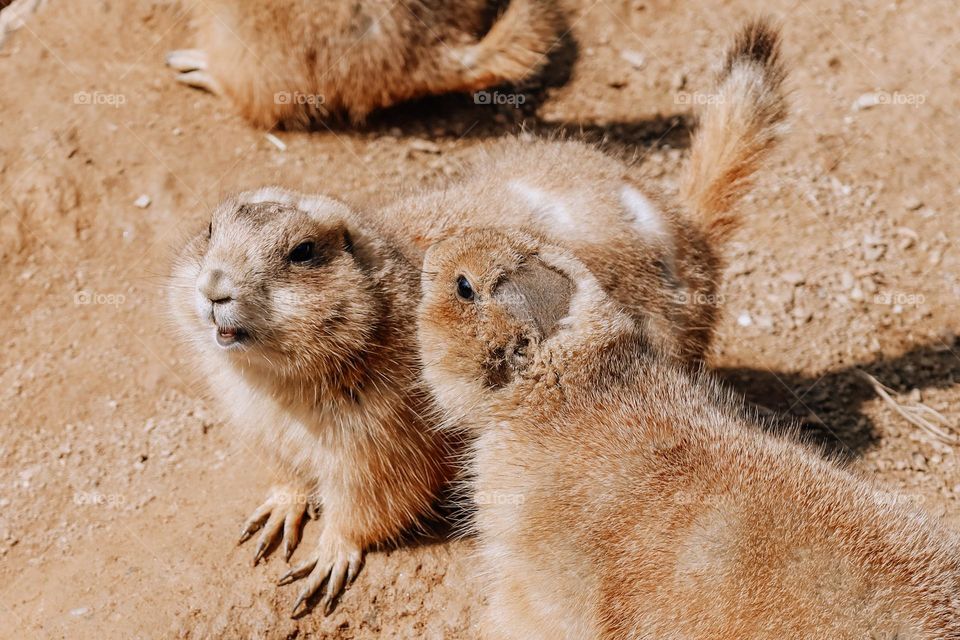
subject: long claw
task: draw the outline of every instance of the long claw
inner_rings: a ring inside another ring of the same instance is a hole
[[[259,544],[255,555],[253,559],[253,565],[256,566],[262,558],[268,546],[268,542],[262,539]]]
[[[206,71],[196,70],[183,73],[180,73],[175,76],[176,81],[191,87],[203,90],[213,94],[217,94],[221,93],[220,85],[212,75]]]
[[[300,533],[299,526],[302,516],[302,514],[291,513],[286,516],[283,529],[284,535],[284,550],[285,560],[288,562],[299,542],[299,537]]]
[[[329,595],[325,595],[319,604],[322,606],[323,612],[325,617],[330,615],[334,609],[334,601]]]
[[[353,583],[359,571],[360,565],[360,559],[351,559],[349,563],[346,581],[348,585]]]
[[[297,617],[299,606],[304,603],[308,596],[307,590],[303,590],[305,591],[301,592],[292,609],[291,613],[291,617]]]
[[[208,61],[207,53],[199,49],[182,49],[168,52],[165,57],[165,61],[167,65],[177,71],[183,72],[207,69]]]
[[[332,602],[334,599],[342,590],[347,577],[347,573],[348,567],[342,564],[334,567],[330,574],[327,584],[325,600]]]
[[[243,544],[246,541],[251,538],[254,532],[250,531],[245,528],[242,532],[240,537],[237,543],[238,546]]]
[[[315,561],[304,563],[290,570],[281,577],[278,582],[279,587],[288,584],[289,584],[309,574],[313,569],[316,563]]]

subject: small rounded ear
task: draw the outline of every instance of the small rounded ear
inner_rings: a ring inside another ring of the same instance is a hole
[[[568,315],[575,286],[571,278],[537,258],[532,259],[498,282],[492,293],[492,297],[507,313],[530,327],[542,341],[554,333],[560,320]]]

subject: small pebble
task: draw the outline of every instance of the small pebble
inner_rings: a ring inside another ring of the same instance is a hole
[[[919,209],[923,206],[923,202],[915,196],[911,196],[904,197],[903,203],[906,210],[910,211],[914,211]]]
[[[412,139],[409,143],[410,150],[427,153],[438,154],[441,152],[441,147],[435,143],[431,141],[423,139]]]
[[[134,202],[134,206],[135,206],[141,209],[145,209],[151,205],[152,201],[150,196],[146,194],[141,194]]]
[[[798,324],[804,324],[810,321],[813,315],[812,311],[800,307],[795,308],[792,315]]]
[[[645,56],[640,52],[633,50],[625,50],[620,53],[621,58],[636,69],[640,69],[645,64]]]
[[[853,288],[856,282],[854,277],[852,273],[846,271],[841,274],[841,284],[842,290],[848,291]]]
[[[805,278],[803,274],[797,271],[789,271],[782,274],[781,278],[787,283],[796,286],[802,285],[805,281]]]
[[[881,93],[864,93],[855,100],[852,105],[852,110],[857,111],[866,110],[878,105],[881,104]]]

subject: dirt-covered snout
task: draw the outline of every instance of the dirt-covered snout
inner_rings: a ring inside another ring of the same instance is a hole
[[[366,312],[364,291],[365,277],[355,259],[353,237],[346,222],[336,216],[321,216],[315,211],[305,211],[291,203],[271,201],[245,202],[234,199],[223,203],[215,210],[208,228],[192,240],[184,251],[176,272],[191,293],[195,330],[208,333],[209,339],[222,349],[244,351],[259,346],[273,353],[295,353],[304,342],[332,340],[340,324],[360,323]]]

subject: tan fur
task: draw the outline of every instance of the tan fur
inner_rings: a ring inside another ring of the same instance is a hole
[[[960,539],[898,496],[794,443],[765,434],[713,380],[677,366],[654,348],[647,331],[605,294],[599,281],[571,254],[526,235],[482,230],[440,243],[426,254],[418,329],[426,376],[442,405],[475,439],[470,466],[483,582],[489,602],[484,627],[490,638],[742,639],[907,640],[960,638]],[[521,303],[572,290],[566,316],[554,325],[531,321],[534,312],[503,303],[495,292],[516,281]],[[457,278],[467,273],[476,294],[470,302],[457,297]],[[536,265],[568,279],[517,277]]]
[[[459,181],[402,198],[381,215],[397,237],[420,233],[414,244],[422,248],[440,239],[477,226],[521,228],[570,248],[592,270],[608,292],[630,312],[650,323],[653,339],[688,362],[699,363],[708,349],[721,304],[717,293],[723,262],[720,255],[730,227],[739,219],[736,205],[763,154],[772,148],[787,107],[780,89],[783,72],[777,56],[777,32],[757,22],[745,29],[728,55],[728,66],[717,81],[725,101],[708,105],[702,117],[704,121],[695,136],[685,181],[693,186],[675,203],[631,179],[626,165],[589,145],[572,141],[502,141],[481,150],[470,160]],[[757,48],[770,52],[765,58],[754,52]]]
[[[558,13],[551,0],[512,0],[501,16],[496,16],[496,4],[488,0],[403,0],[363,0],[355,2],[336,0],[264,0],[244,3],[237,0],[214,0],[200,4],[198,16],[199,47],[208,54],[208,71],[222,91],[235,102],[243,116],[257,126],[299,128],[330,115],[344,115],[358,124],[375,110],[418,97],[448,92],[473,91],[504,83],[517,83],[540,70],[558,34]]]
[[[210,238],[206,230],[183,248],[174,270],[174,310],[179,327],[191,344],[212,391],[232,417],[247,445],[278,460],[293,483],[322,505],[322,530],[315,550],[306,559],[317,563],[303,592],[313,592],[330,572],[326,605],[357,568],[362,550],[393,538],[430,511],[441,486],[449,479],[449,446],[444,436],[431,429],[433,408],[419,381],[413,326],[419,274],[344,204],[322,197],[310,197],[275,189],[262,189],[225,200],[213,213]],[[307,264],[291,264],[287,255],[303,240],[314,241],[318,258]],[[247,339],[225,350],[214,340],[218,326],[244,329]],[[228,303],[211,304],[217,296],[232,298]]]
[[[682,187],[682,197],[706,222],[711,240],[717,242],[726,238],[739,221],[734,208],[750,186],[751,179],[781,134],[786,115],[786,107],[782,87],[786,72],[780,60],[779,33],[764,20],[756,20],[743,27],[729,51],[712,100],[713,106],[702,114],[699,134],[694,138],[689,168]]]

